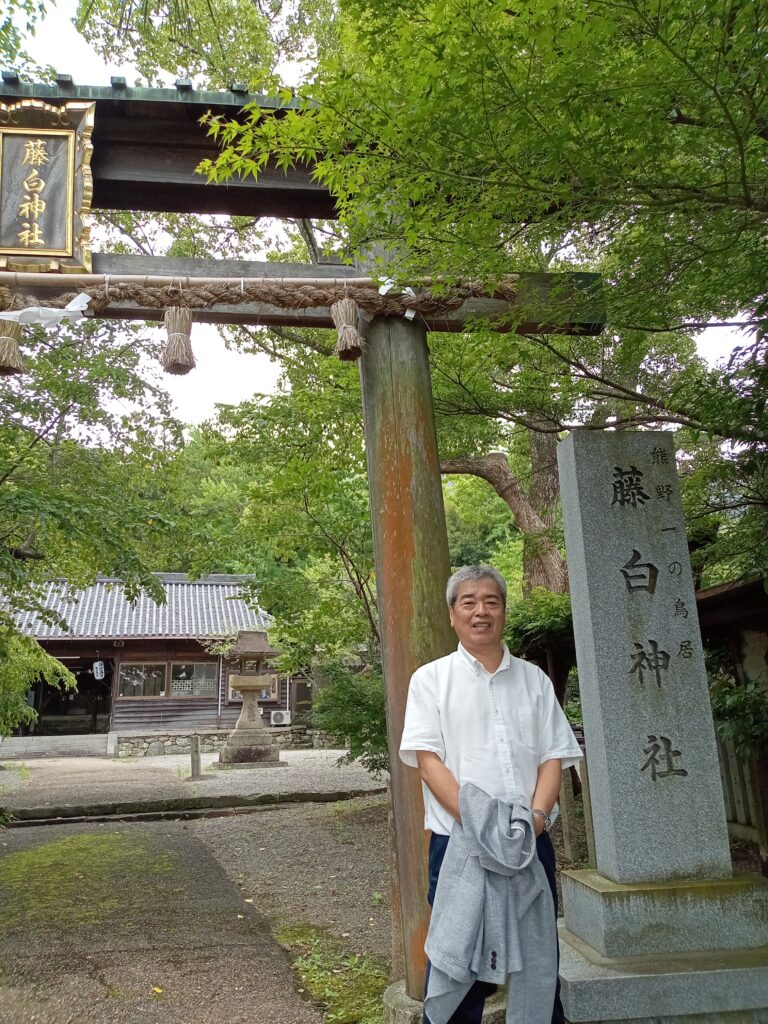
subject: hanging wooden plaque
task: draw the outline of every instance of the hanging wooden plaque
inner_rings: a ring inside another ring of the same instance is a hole
[[[0,104],[0,269],[21,272],[57,272],[74,273],[91,271],[90,227],[88,222],[93,186],[90,166],[95,103],[71,102],[59,107],[29,99],[10,105]]]

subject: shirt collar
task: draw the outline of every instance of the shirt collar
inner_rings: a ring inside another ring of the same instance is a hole
[[[466,662],[476,674],[482,673],[489,676],[492,676],[509,668],[511,664],[511,654],[506,644],[502,643],[503,652],[502,659],[498,667],[494,673],[489,673],[478,659],[471,655],[463,645],[459,642],[457,652]]]

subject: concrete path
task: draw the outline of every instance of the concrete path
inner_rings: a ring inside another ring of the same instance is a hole
[[[115,747],[117,738],[115,734],[102,733],[94,734],[46,736],[29,735],[18,737],[0,737],[0,761],[40,757],[86,756],[107,757]]]
[[[8,830],[0,836],[0,1020],[12,1024],[206,1024],[322,1024],[322,1011],[300,997],[285,954],[269,935],[266,921],[252,899],[247,901],[188,824],[159,822],[68,825]]]
[[[337,765],[344,751],[281,751],[281,767],[227,770],[213,768],[219,754],[202,754],[203,778],[198,781],[187,781],[192,769],[189,755],[150,757],[132,759],[74,758],[0,762],[0,806],[20,820],[193,811],[208,808],[244,807],[298,801],[337,800],[383,790],[384,783],[374,779],[359,765]]]

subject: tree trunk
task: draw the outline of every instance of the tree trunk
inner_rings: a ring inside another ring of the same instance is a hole
[[[543,587],[556,592],[565,592],[567,588],[567,570],[561,559],[561,571],[554,581],[551,575],[551,566],[541,542],[545,539],[552,544],[551,531],[555,523],[559,491],[559,482],[556,453],[557,435],[531,430],[529,434],[532,474],[528,497],[531,505],[550,534],[544,539],[540,534],[525,533],[524,537],[523,558],[523,592],[527,595],[534,587]]]
[[[550,524],[543,519],[523,490],[519,481],[510,469],[507,458],[503,453],[494,452],[482,457],[465,457],[441,460],[442,473],[474,475],[485,479],[510,508],[517,527],[535,549],[535,577],[532,570],[525,575],[524,592],[528,592],[532,586],[543,586],[554,592],[563,593],[567,591],[567,570],[565,562],[549,534]],[[554,517],[554,510],[549,499],[553,484],[545,471],[540,480],[536,481],[537,497],[543,508],[551,508]],[[557,499],[557,471],[554,467],[555,504]],[[552,458],[554,458],[554,440]]]

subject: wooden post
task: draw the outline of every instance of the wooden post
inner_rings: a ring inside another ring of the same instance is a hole
[[[427,879],[421,786],[416,770],[404,766],[398,756],[409,679],[416,667],[450,652],[455,646],[444,597],[444,588],[450,570],[425,331],[421,325],[396,318],[374,318],[366,332],[367,348],[360,361],[378,602],[386,694],[394,830],[407,992],[412,999],[423,999],[425,960],[423,948],[428,920],[426,897]]]
[[[202,778],[201,765],[201,741],[198,735],[191,736],[191,779],[195,781]]]
[[[565,858],[571,865],[575,859],[573,839],[574,823],[574,792],[570,767],[562,773],[562,780],[559,799],[560,816],[563,844],[563,852]]]
[[[596,857],[590,786],[586,754],[580,764],[580,779],[581,783],[585,832],[588,853],[587,866],[594,871],[596,867]]]
[[[397,863],[394,818],[391,783],[388,787],[388,859],[390,879],[391,919],[391,959],[390,980],[398,981],[406,976],[403,936],[400,893],[397,869]]]
[[[755,758],[748,762],[746,768],[751,784],[751,791],[753,799],[753,822],[757,835],[757,841],[762,875],[768,878],[768,756],[759,759]]]

